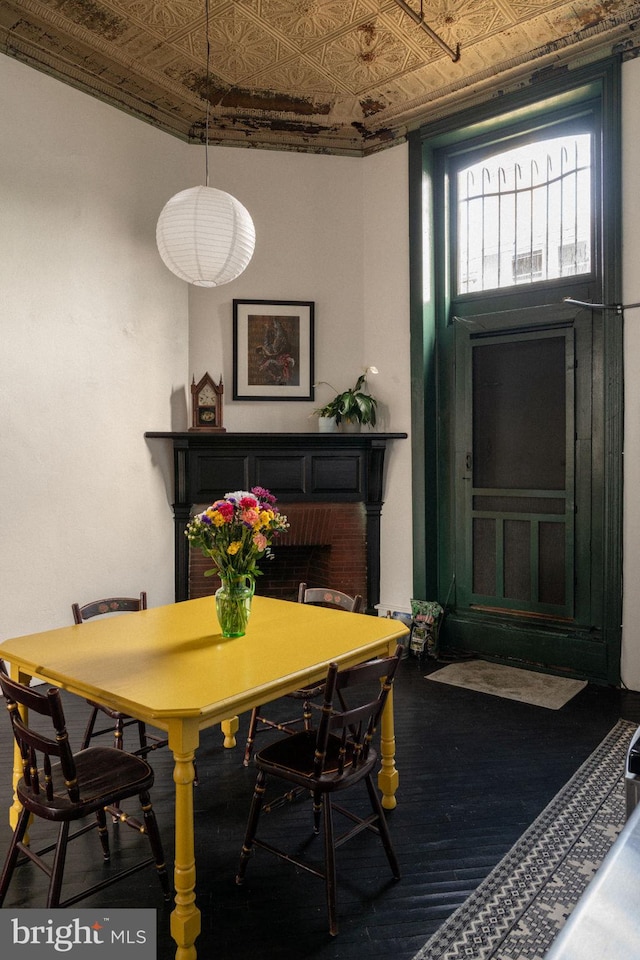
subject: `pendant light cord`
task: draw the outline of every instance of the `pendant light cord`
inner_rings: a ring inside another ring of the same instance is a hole
[[[209,130],[210,108],[210,46],[209,23],[209,0],[205,0],[205,8],[206,50],[206,89],[205,87],[206,103],[205,138],[205,186],[209,187]]]

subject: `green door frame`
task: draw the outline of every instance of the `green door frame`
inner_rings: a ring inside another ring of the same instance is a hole
[[[449,117],[415,131],[409,138],[409,160],[412,414],[413,420],[414,596],[435,599],[445,606],[453,585],[453,570],[441,569],[442,544],[450,543],[455,530],[442,528],[439,518],[439,499],[447,495],[447,483],[441,469],[439,391],[451,394],[453,365],[443,357],[437,327],[440,317],[450,315],[446,270],[437,269],[434,238],[446,236],[446,206],[434,185],[439,150],[563,109],[579,109],[584,102],[598,100],[603,128],[601,193],[602,241],[596,253],[602,278],[602,299],[605,304],[620,304],[621,193],[620,176],[620,59],[613,58],[544,79],[522,90]],[[604,450],[602,468],[604,475],[602,499],[594,505],[595,521],[603,526],[601,575],[592,588],[602,596],[602,625],[590,655],[584,660],[583,674],[596,681],[618,684],[620,680],[622,590],[623,321],[621,311],[608,311],[602,348],[602,422]],[[553,645],[552,630],[547,641]]]

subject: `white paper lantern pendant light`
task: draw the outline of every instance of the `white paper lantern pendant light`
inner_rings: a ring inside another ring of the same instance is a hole
[[[205,143],[206,185],[186,189],[173,196],[165,205],[157,222],[156,241],[160,255],[166,266],[178,277],[196,286],[215,287],[232,281],[244,271],[252,257],[255,245],[255,228],[251,217],[246,208],[234,197],[228,193],[208,186],[209,178],[208,150],[209,144],[209,64],[210,55],[208,0],[205,0],[207,55],[207,77],[206,90],[207,102]]]
[[[159,217],[156,230],[156,241],[161,258],[169,269],[180,278],[197,286],[212,287],[232,281],[244,271],[254,253],[255,233],[253,222],[247,210],[235,197],[221,190],[206,186],[197,186],[179,192],[166,203]]]

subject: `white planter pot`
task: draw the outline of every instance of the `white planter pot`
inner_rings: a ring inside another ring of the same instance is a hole
[[[334,417],[318,417],[318,428],[319,432],[331,432],[329,433],[337,432],[338,427],[336,421]]]

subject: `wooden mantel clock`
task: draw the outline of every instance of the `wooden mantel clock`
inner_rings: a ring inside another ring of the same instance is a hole
[[[222,380],[216,385],[212,378],[206,373],[196,385],[195,376],[191,385],[192,403],[192,425],[190,430],[222,433],[226,431],[222,424],[223,418],[222,398],[224,390]]]

